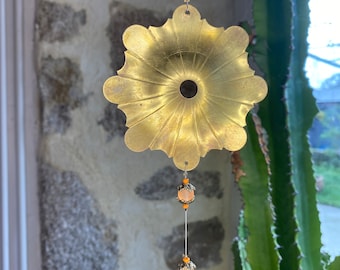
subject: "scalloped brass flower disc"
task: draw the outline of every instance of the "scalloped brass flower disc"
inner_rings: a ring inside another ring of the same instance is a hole
[[[198,165],[200,157],[204,157],[209,150],[226,148],[231,151],[239,150],[246,143],[245,118],[248,112],[252,109],[254,104],[265,98],[267,91],[267,85],[262,78],[254,75],[254,71],[249,67],[245,50],[249,42],[248,34],[240,27],[234,25],[226,30],[209,25],[205,19],[201,20],[201,16],[197,9],[189,5],[190,14],[186,13],[187,5],[182,5],[175,10],[172,19],[168,19],[164,26],[146,28],[139,25],[133,25],[126,29],[123,36],[123,41],[126,48],[124,66],[118,71],[118,75],[108,78],[105,83],[103,89],[106,99],[115,104],[126,114],[128,130],[125,135],[125,143],[132,150],[138,152],[148,149],[164,151],[169,157],[173,157],[175,165],[182,170],[192,170]]]

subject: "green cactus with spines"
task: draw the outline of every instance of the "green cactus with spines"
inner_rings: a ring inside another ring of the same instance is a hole
[[[309,24],[308,0],[253,0],[254,29],[255,43],[251,46],[250,53],[267,81],[269,90],[267,97],[247,120],[248,143],[241,151],[237,167],[244,175],[238,180],[244,204],[244,209],[239,230],[239,244],[234,244],[235,262],[235,269],[252,270],[305,270],[340,269],[340,258],[328,265],[322,264],[320,223],[316,203],[316,192],[307,132],[317,111],[314,99],[304,72],[304,65],[307,54],[307,32]]]

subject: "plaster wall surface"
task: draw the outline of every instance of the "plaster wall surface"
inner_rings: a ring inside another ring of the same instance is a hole
[[[126,26],[135,23],[161,25],[183,1],[139,0],[126,0],[119,3],[105,0],[67,0],[41,1],[37,5],[36,31],[38,84],[40,88],[42,133],[40,148],[40,193],[42,239],[43,269],[174,269],[176,255],[180,263],[183,245],[177,240],[182,237],[178,226],[183,226],[184,215],[180,204],[176,202],[176,186],[181,183],[182,175],[164,153],[147,151],[140,153],[131,152],[123,143],[124,117],[103,98],[102,87],[105,79],[114,74],[113,65],[119,65],[121,44],[111,42],[118,39]],[[230,154],[226,151],[211,151],[201,162],[196,172],[188,175],[198,191],[196,202],[190,207],[189,220],[193,229],[189,247],[193,261],[200,262],[199,269],[221,270],[232,269],[231,243],[235,235],[240,205],[238,191],[232,179],[230,164]],[[233,1],[210,1],[199,0],[191,2],[212,25],[225,27],[238,21]],[[77,249],[73,245],[83,245]],[[158,185],[163,191],[157,191]]]

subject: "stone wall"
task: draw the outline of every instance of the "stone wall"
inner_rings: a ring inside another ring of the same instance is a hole
[[[162,151],[135,153],[128,150],[124,144],[123,137],[125,131],[124,116],[116,107],[105,100],[102,94],[102,83],[123,65],[123,49],[121,35],[125,28],[133,23],[160,26],[183,1],[133,0],[116,2],[107,0],[59,0],[49,1],[39,0],[37,4],[36,21],[37,71],[41,105],[40,182],[40,196],[42,259],[43,269],[87,270],[114,269],[134,270],[139,269],[175,269],[183,251],[183,211],[176,199],[176,187],[181,181],[182,175]],[[231,177],[230,158],[226,151],[211,151],[196,170],[189,175],[192,183],[197,187],[197,199],[189,210],[190,231],[189,248],[191,256],[200,269],[223,270],[232,269],[232,256],[229,248],[235,234],[240,204],[237,189]],[[233,1],[222,0],[218,1],[193,0],[192,4],[198,7],[202,15],[211,24],[217,26],[227,26],[238,21]]]

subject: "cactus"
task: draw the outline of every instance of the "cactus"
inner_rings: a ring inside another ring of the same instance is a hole
[[[247,120],[248,144],[238,153],[234,153],[233,162],[234,170],[241,192],[244,204],[244,211],[241,218],[238,242],[234,244],[235,269],[254,270],[307,270],[340,269],[340,258],[328,265],[322,265],[320,223],[316,203],[316,193],[311,158],[307,136],[307,131],[317,111],[314,98],[305,76],[304,67],[307,51],[307,31],[309,24],[308,0],[253,0],[253,9],[256,43],[250,48],[250,52],[267,81],[269,89],[268,97]]]
[[[336,258],[335,259],[329,266],[328,265],[326,269],[329,270],[336,270],[340,269],[340,257],[338,257]]]

